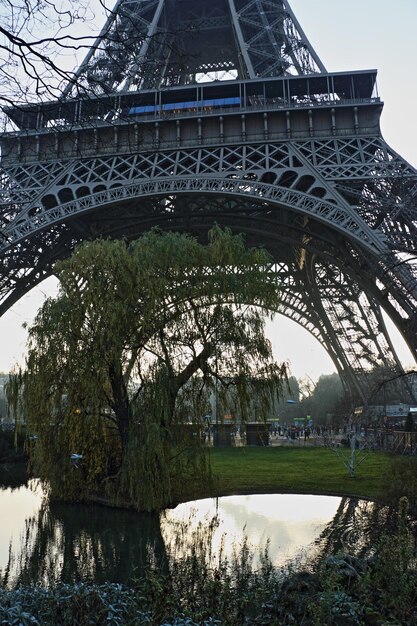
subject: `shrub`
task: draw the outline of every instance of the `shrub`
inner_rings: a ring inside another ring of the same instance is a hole
[[[392,458],[388,473],[385,475],[383,483],[383,493],[381,493],[381,499],[392,506],[396,506],[402,496],[406,496],[408,500],[410,508],[410,513],[417,516],[417,458],[413,456],[399,456],[397,455]]]
[[[34,625],[53,626],[149,626],[149,616],[138,607],[136,594],[118,584],[97,585],[80,583],[76,585],[62,585],[50,590],[38,587],[29,587],[10,591],[0,590],[0,623],[9,626],[15,625],[24,626]]]

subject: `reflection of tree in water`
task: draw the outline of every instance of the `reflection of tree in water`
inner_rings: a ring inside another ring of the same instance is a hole
[[[258,552],[244,537],[240,545],[236,545],[231,560],[227,558],[222,541],[213,542],[213,538],[219,526],[219,516],[208,515],[200,520],[197,508],[188,519],[178,520],[168,514],[140,514],[134,511],[90,505],[49,503],[45,500],[37,514],[26,521],[26,528],[19,547],[9,553],[9,562],[5,571],[0,573],[0,582],[9,587],[32,584],[46,585],[61,582],[92,581],[100,583],[105,581],[127,583],[140,576],[149,565],[166,574],[176,575],[179,561],[190,558],[207,568],[226,560],[232,566],[241,560],[258,556]],[[378,536],[391,530],[396,526],[397,514],[391,508],[373,502],[346,497],[342,499],[335,515],[316,541],[316,549],[309,560],[312,569],[322,557],[341,552],[363,557],[373,553]]]
[[[171,567],[176,561],[191,557],[202,562],[204,561],[207,565],[211,564],[214,560],[219,559],[219,552],[222,548],[222,543],[220,540],[220,546],[215,546],[213,541],[214,535],[219,526],[220,522],[218,514],[207,514],[203,519],[197,520],[198,514],[198,507],[190,509],[187,519],[178,519],[170,516],[169,510],[161,515],[161,529],[165,544],[167,553]]]
[[[97,506],[62,504],[44,502],[36,516],[26,520],[26,529],[18,554],[10,554],[8,567],[2,577],[5,584],[10,587],[35,583],[48,585],[59,582],[92,581],[99,583],[107,581],[127,583],[134,577],[140,575],[146,565],[157,565],[163,568],[166,561],[164,545],[160,530],[159,516],[155,514],[138,514],[137,512]]]
[[[28,485],[27,463],[23,464],[10,464],[0,465],[0,489],[5,489],[9,488],[13,490]]]
[[[151,566],[166,574],[175,572],[175,562],[190,556],[207,564],[218,556],[212,544],[213,534],[218,524],[218,516],[199,522],[196,527],[192,515],[185,521],[173,520],[167,521],[162,513],[162,525],[159,514],[141,514],[134,511],[82,504],[49,503],[46,498],[36,515],[26,520],[26,527],[18,548],[10,551],[8,564],[4,572],[0,572],[2,585],[9,587],[32,584],[51,585],[60,582],[70,582],[84,581],[102,583],[106,581],[128,583],[142,574],[147,567]]]
[[[366,557],[373,553],[375,545],[382,534],[393,531],[396,527],[397,512],[388,506],[366,500],[349,497],[343,497],[333,518],[326,526],[314,543],[302,550],[292,563],[290,569],[301,567],[314,568],[321,559],[333,554],[346,553],[359,557]],[[191,511],[188,521],[169,519],[168,533],[166,527],[167,520],[163,516],[162,531],[170,560],[192,556],[203,560],[208,564],[219,558],[218,552],[223,550],[223,557],[226,558],[223,544],[214,548],[212,544],[213,536],[219,525],[219,518],[215,516],[196,521],[197,511]],[[264,552],[250,545],[248,537],[244,535],[240,544],[234,547],[233,559],[239,559],[239,549],[249,550],[248,555],[252,560]],[[175,535],[175,547],[170,539]]]
[[[397,514],[391,507],[370,501],[347,497],[343,497],[333,519],[325,528],[316,542],[318,551],[313,562],[331,554],[346,553],[360,557],[369,556],[374,551],[375,545],[381,535],[393,530],[396,526]]]

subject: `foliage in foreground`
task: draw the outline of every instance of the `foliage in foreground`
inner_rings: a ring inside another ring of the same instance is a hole
[[[367,558],[360,558],[344,554],[323,557],[314,571],[309,570],[284,572],[272,566],[267,554],[260,555],[260,565],[255,570],[248,546],[244,544],[239,553],[229,560],[221,556],[215,564],[197,552],[176,562],[168,573],[163,574],[157,569],[150,569],[131,589],[115,584],[97,585],[91,584],[61,585],[48,590],[39,587],[0,591],[0,618],[3,625],[82,626],[146,626],[257,626],[264,625],[275,626],[295,624],[299,626],[364,625],[413,625],[417,619],[417,564],[415,554],[415,543],[407,524],[407,499],[401,498],[397,531],[383,537],[376,546],[374,554]]]
[[[384,501],[394,507],[400,496],[406,496],[410,504],[410,511],[412,515],[417,516],[417,458],[414,456],[408,456],[394,455],[388,468],[384,478]]]

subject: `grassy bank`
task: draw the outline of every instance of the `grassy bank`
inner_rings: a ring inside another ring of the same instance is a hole
[[[252,493],[296,493],[349,495],[367,498],[375,500],[380,498],[383,490],[383,477],[388,472],[392,456],[378,452],[369,453],[357,470],[355,479],[350,477],[346,468],[334,452],[325,448],[307,447],[294,448],[286,447],[243,447],[237,448],[210,449],[210,459],[215,481],[214,486],[210,489],[202,485],[199,492],[195,497]],[[347,449],[344,455],[350,454]]]

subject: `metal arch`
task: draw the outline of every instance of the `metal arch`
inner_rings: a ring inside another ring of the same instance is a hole
[[[6,226],[2,232],[3,239],[0,243],[0,253],[39,230],[42,230],[73,216],[103,206],[123,201],[127,199],[183,193],[202,193],[240,196],[279,205],[284,205],[306,215],[311,216],[361,244],[365,248],[373,255],[383,253],[385,249],[384,241],[363,222],[347,209],[296,190],[251,180],[216,178],[185,178],[176,178],[140,180],[128,183],[93,194],[47,209],[41,209],[31,218],[27,213],[24,219]]]
[[[364,371],[371,366],[379,366],[392,371],[401,370],[402,367],[386,329],[380,306],[370,294],[365,292],[361,286],[353,281],[340,267],[324,264],[322,260],[313,256],[306,266],[309,278],[306,282],[316,309],[320,312],[320,317],[326,327],[330,341],[342,362],[347,363],[350,367],[344,367],[345,372]],[[360,379],[351,376],[350,387],[354,386],[362,399],[366,400],[366,389]]]
[[[340,357],[340,351],[334,351],[334,346],[329,341],[325,322],[317,313],[318,309],[309,295],[308,284],[301,279],[301,274],[296,267],[288,268],[288,263],[276,263],[271,271],[275,272],[278,278],[284,276],[284,281],[280,280],[280,287],[284,282],[282,302],[276,312],[293,320],[315,337],[324,348],[332,359],[341,376],[345,380],[349,378],[347,372],[349,368],[349,362]],[[33,286],[51,274],[51,265],[42,268],[38,267],[28,277],[23,289],[16,287],[9,298],[0,305],[0,311],[3,312]],[[56,259],[68,255],[76,241],[73,234],[70,241],[67,236],[67,246],[66,251],[61,242],[59,252],[53,255]],[[49,252],[53,251],[51,239]],[[40,244],[34,243],[34,247],[38,248]],[[37,262],[41,264],[41,258]]]
[[[315,253],[307,252],[301,270],[303,277],[302,281],[301,298],[308,306],[316,320],[316,328],[320,330],[320,341],[333,361],[342,379],[350,390],[355,390],[356,396],[366,402],[367,394],[366,375],[358,376],[358,372],[365,372],[369,366],[379,366],[391,371],[401,370],[401,364],[398,359],[382,318],[380,307],[373,298],[364,291],[360,285],[356,283],[343,267],[326,262]]]
[[[318,312],[318,308],[314,306],[315,302],[311,294],[308,283],[304,281],[296,284],[291,287],[282,287],[282,281],[280,284],[282,291],[282,298],[279,306],[276,312],[285,316],[291,319],[310,333],[321,345],[329,355],[342,378],[346,378],[346,372],[349,368],[349,363],[340,350],[335,349],[335,343],[329,341],[329,331],[326,319],[321,317]]]
[[[417,171],[393,153],[380,137],[363,137],[339,138],[303,141],[252,143],[248,147],[237,143],[219,146],[161,148],[155,155],[154,146],[148,146],[126,153],[122,152],[111,156],[95,151],[91,154],[81,155],[76,152],[68,154],[67,159],[57,159],[47,162],[30,159],[8,165],[5,176],[10,178],[11,186],[7,190],[11,202],[19,205],[35,200],[38,195],[53,185],[57,177],[71,185],[71,176],[77,181],[77,169],[89,170],[90,174],[103,166],[112,178],[118,175],[118,169],[122,168],[127,178],[132,178],[135,171],[151,172],[143,177],[164,176],[168,174],[157,161],[168,163],[174,170],[174,175],[197,175],[204,167],[209,174],[223,171],[223,175],[237,174],[236,165],[227,164],[229,157],[237,158],[247,172],[262,174],[265,170],[267,160],[272,171],[295,168],[287,164],[296,158],[327,190],[333,199],[338,190],[337,201],[346,203],[343,193],[355,194],[358,206],[363,192],[363,185],[378,181],[402,179],[417,182]],[[206,157],[215,158],[217,169],[205,165]],[[180,164],[185,158],[193,164],[189,167],[180,169]],[[357,181],[362,185],[358,191],[353,184]],[[362,214],[369,219],[369,211],[365,210]],[[417,219],[417,209],[413,219]],[[395,211],[399,210],[396,202]],[[252,152],[255,158],[249,157]]]
[[[364,397],[365,392],[361,392],[362,387],[358,382],[355,374],[350,371],[355,363],[356,354],[355,342],[353,342],[350,358],[346,358],[338,338],[338,330],[340,326],[340,319],[335,315],[330,321],[325,310],[322,314],[320,305],[321,301],[321,296],[317,290],[312,289],[307,273],[304,279],[292,261],[293,269],[291,287],[287,291],[283,313],[305,326],[322,343],[335,364],[342,378],[350,389],[355,389],[359,397]],[[165,229],[187,230],[193,232],[197,229],[184,215],[185,221],[179,221],[175,211],[165,216],[167,223],[156,218],[154,223]],[[36,241],[43,234],[39,231],[38,236],[34,235],[32,247],[36,249],[48,249],[48,254],[53,254],[54,239],[49,237],[47,243],[43,239]],[[61,233],[68,241],[66,252],[61,250],[60,255],[70,254],[71,247],[76,241],[76,233],[70,233],[63,223]],[[242,228],[243,222],[239,222],[234,215],[229,214],[229,221],[225,224],[237,229],[241,232],[249,232],[250,229]],[[199,226],[197,228],[198,232],[208,227],[216,218],[211,212],[211,219],[207,221],[208,215],[202,222],[197,213]],[[354,288],[349,277],[344,287],[344,292],[340,292],[339,298],[346,298],[346,294]],[[39,274],[41,268],[38,268],[37,273],[28,276],[28,280],[33,282]],[[102,235],[106,236],[108,231],[104,230],[91,235],[94,237]],[[81,226],[82,222],[78,216],[73,225]],[[255,214],[250,219],[260,228]],[[278,256],[282,250],[282,245],[276,245]],[[149,224],[145,222],[142,226],[142,230],[149,228]],[[78,240],[87,236],[80,231]],[[119,237],[127,235],[121,232],[114,234]],[[333,282],[332,288],[336,290],[340,287]],[[298,313],[293,309],[296,305],[300,307]],[[119,219],[125,221],[123,214],[119,214]],[[272,234],[264,227],[264,234]],[[7,304],[3,302],[3,309],[7,308]],[[298,237],[293,242],[297,246]],[[358,293],[358,287],[355,287],[355,293]],[[135,236],[133,231],[129,236]],[[293,249],[290,243],[288,248]],[[25,290],[22,281],[23,290],[22,294]],[[291,312],[292,302],[294,306]]]
[[[53,191],[56,195],[55,203],[59,205],[58,190],[67,187],[76,193],[77,185],[93,187],[97,182],[124,185],[126,181],[131,181],[136,172],[149,173],[160,180],[169,175],[173,182],[179,179],[180,163],[189,163],[183,170],[188,174],[206,169],[210,180],[224,169],[223,176],[232,176],[236,182],[236,159],[256,180],[268,167],[279,172],[294,168],[287,164],[293,153],[303,166],[298,175],[309,173],[315,178],[317,184],[328,191],[326,198],[332,199],[332,212],[337,205],[345,209],[345,216],[352,216],[355,225],[358,214],[371,234],[385,244],[385,250],[367,271],[383,283],[383,289],[396,294],[400,308],[393,302],[398,314],[403,309],[410,315],[411,294],[416,292],[416,277],[410,274],[408,267],[399,264],[399,258],[393,252],[395,245],[393,238],[405,237],[407,232],[404,228],[376,229],[370,219],[370,209],[366,208],[360,213],[357,206],[348,205],[343,196],[345,188],[351,193],[348,184],[355,190],[355,181],[374,180],[376,174],[379,181],[394,180],[401,174],[404,180],[413,183],[416,172],[387,146],[380,137],[333,138],[326,140],[292,141],[287,143],[241,146],[210,147],[187,150],[181,148],[155,153],[142,153],[135,155],[115,155],[111,157],[98,156],[94,159],[45,163],[23,163],[10,168],[10,176],[20,181],[18,188],[11,196],[11,206],[18,207],[22,197],[32,199],[26,208],[20,208],[16,214],[14,224],[28,225],[43,212],[39,205],[41,196]],[[244,187],[247,191],[249,184],[258,188],[264,183],[248,182],[245,178]],[[95,177],[96,169],[106,168],[104,178]],[[345,172],[342,185],[333,186],[340,180],[341,172]],[[296,189],[288,187],[286,193],[297,193]],[[59,174],[60,186],[53,185]],[[401,214],[395,204],[397,220]],[[214,158],[216,162],[214,166],[208,163]],[[13,221],[9,221],[7,228],[11,229]],[[269,200],[266,196],[255,200]],[[28,212],[32,209],[36,212],[33,216]],[[343,234],[349,235],[351,226]],[[403,321],[399,320],[399,326],[403,329]],[[226,178],[229,187],[231,178]],[[359,240],[357,249],[362,248]],[[408,236],[414,242],[415,236]]]
[[[175,0],[119,0],[101,34],[110,33],[108,50],[99,38],[76,75],[78,84],[63,92],[72,113],[67,116],[46,117],[44,126],[40,109],[34,122],[28,115],[15,122],[25,138],[9,136],[11,150],[4,159],[6,167],[0,241],[4,266],[0,284],[0,310],[50,271],[55,256],[64,257],[78,241],[115,230],[106,220],[116,207],[120,228],[129,228],[129,211],[139,207],[133,229],[159,222],[164,228],[190,227],[193,219],[206,227],[217,211],[200,213],[189,199],[211,197],[228,209],[220,213],[225,222],[257,233],[258,239],[270,236],[266,222],[283,219],[276,237],[297,274],[284,299],[282,310],[306,327],[322,342],[351,389],[363,389],[356,370],[365,368],[361,342],[378,352],[371,362],[396,365],[378,304],[390,299],[385,306],[395,308],[399,327],[408,338],[417,336],[417,271],[401,261],[401,253],[412,251],[417,241],[417,214],[412,187],[416,172],[388,147],[379,133],[380,101],[374,95],[372,77],[367,87],[355,82],[355,72],[346,77],[313,76],[326,71],[295,18],[287,0],[204,0],[178,3],[178,15],[173,11]],[[187,126],[183,116],[172,117],[170,131],[156,130],[158,119],[150,117],[142,136],[123,115],[123,103],[134,102],[142,93],[130,91],[134,82],[144,94],[145,88],[183,86],[214,69],[243,72],[245,56],[252,68],[253,77],[282,75],[282,90],[270,89],[271,79],[265,81],[262,97],[252,97],[252,83],[239,87],[239,94],[253,99],[224,119],[204,110],[204,118]],[[76,95],[76,87],[85,94],[111,91],[111,111],[99,117],[97,124],[78,128],[72,122],[89,120],[79,116],[82,100],[70,103],[69,95]],[[209,46],[200,46],[197,55],[179,31],[192,25]],[[309,85],[328,84],[318,99]],[[121,59],[122,43],[127,34],[130,47]],[[178,34],[170,59],[163,55]],[[340,98],[337,84],[347,85],[345,97]],[[233,200],[245,206],[246,214],[239,214]],[[183,212],[177,201],[186,198],[187,206]],[[189,53],[202,59],[183,61]],[[404,192],[398,188],[400,179],[405,179]],[[302,87],[299,98],[295,82]]]
[[[343,235],[349,236],[357,234],[357,212],[351,207],[345,205],[342,197],[340,204],[325,203],[295,190],[290,188],[280,190],[276,185],[268,188],[274,190],[272,194],[268,192],[266,184],[255,181],[241,180],[234,178],[221,179],[209,178],[202,184],[200,179],[194,177],[191,182],[187,177],[171,177],[168,182],[162,178],[165,172],[160,166],[159,179],[154,181],[158,189],[156,191],[163,194],[171,192],[200,193],[207,191],[223,193],[228,190],[246,199],[254,188],[256,193],[256,200],[266,202],[272,206],[274,200],[298,210],[313,217],[317,216],[329,224],[333,228],[335,223],[340,228]],[[35,213],[32,217],[28,212],[20,211],[16,217],[16,221],[9,224],[4,232],[13,233],[13,227],[17,227],[14,233],[26,236],[31,230],[34,223],[41,221],[41,227],[47,227],[50,223],[76,213],[79,208],[76,203],[70,212],[65,211],[68,207],[64,205],[59,209],[50,209],[56,215],[52,218],[43,215],[43,210],[35,207]],[[398,259],[392,258],[392,253],[390,248],[380,246],[379,259],[383,267],[394,268],[394,274],[392,278],[387,274],[384,279],[385,284],[389,277],[395,288],[393,292],[398,292],[399,282],[405,286],[408,293],[412,292],[415,287],[415,279],[410,276],[406,267],[398,266]],[[123,189],[127,190],[125,183],[126,178],[131,181],[129,173],[134,166],[135,160],[129,162],[125,159],[120,158],[120,167],[122,171],[125,163],[128,167],[127,173],[120,177],[119,190],[112,189],[102,193],[105,202],[114,202],[133,197],[135,193],[124,193]],[[76,177],[76,168],[72,174],[71,163],[67,169],[68,174],[64,177],[65,169],[61,174],[60,179],[65,177],[66,183],[75,189],[75,184],[78,179],[78,184],[85,184],[83,180]],[[44,194],[50,190],[36,168],[30,176],[40,180],[40,188],[44,187]],[[153,194],[155,190],[150,182],[145,180],[146,194]],[[81,162],[78,167],[94,170],[93,162],[85,164]],[[87,209],[94,209],[101,201],[93,202],[87,198],[88,205]],[[377,238],[379,232],[373,230],[363,221],[371,236]],[[109,173],[113,185],[115,184],[114,175],[115,170],[111,169],[109,164]],[[364,239],[363,234],[359,233],[358,245],[363,247]],[[326,207],[329,212],[321,210],[315,211],[313,206]],[[305,160],[305,155],[298,150],[300,160]],[[385,234],[379,233],[380,240],[384,243]],[[143,189],[139,190],[136,195],[143,196]],[[59,200],[57,196],[55,202],[59,207]],[[382,269],[376,272],[380,278]],[[62,207],[62,215],[58,214]],[[95,184],[93,180],[89,185]],[[408,306],[404,300],[403,305]],[[23,174],[19,173],[19,179]]]

